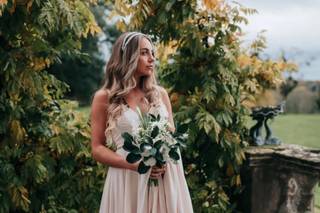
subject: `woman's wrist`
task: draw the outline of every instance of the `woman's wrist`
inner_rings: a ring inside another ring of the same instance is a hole
[[[139,162],[137,162],[129,165],[131,165],[131,170],[137,172],[138,170]]]
[[[122,159],[123,161],[123,168],[128,169],[133,171],[137,171],[138,169],[138,162],[136,163],[130,163],[125,160],[127,159]]]

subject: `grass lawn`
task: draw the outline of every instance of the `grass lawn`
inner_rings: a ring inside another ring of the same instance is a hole
[[[270,122],[272,130],[274,131],[274,135],[280,139],[281,139],[283,143],[297,144],[310,147],[320,148],[320,114],[307,114],[309,115],[301,114],[289,114],[287,115],[280,115],[274,119],[276,120]]]
[[[88,118],[89,116],[90,110],[90,106],[86,106],[88,107],[79,107],[79,111],[84,113],[87,114]]]
[[[297,144],[309,147],[320,148],[320,114],[287,114],[285,115],[280,115],[270,122],[269,123],[273,131],[273,135],[280,139],[283,143],[290,144]],[[316,192],[315,201],[316,209],[315,213],[320,213],[320,187],[317,185],[315,192]],[[79,110],[89,115],[90,111],[90,107],[83,107]],[[254,122],[249,122],[251,126]]]

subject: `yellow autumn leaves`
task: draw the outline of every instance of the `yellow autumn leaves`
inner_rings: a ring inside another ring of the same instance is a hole
[[[88,10],[87,4],[95,4],[98,2],[95,0],[91,0],[87,2],[83,2],[78,0],[79,1],[73,1],[71,2],[65,1],[69,7],[73,9],[71,10],[75,10],[82,14],[82,16],[88,21],[85,25],[85,29],[83,31],[80,36],[84,37],[86,38],[89,33],[92,35],[102,32],[101,28],[98,25],[95,20],[94,16],[89,9]],[[15,12],[17,5],[23,6],[26,7],[27,11],[30,13],[32,9],[34,2],[33,0],[22,0],[16,1],[18,0],[13,0],[11,8],[7,8],[9,12],[11,14]],[[4,15],[3,14],[3,10],[7,5],[8,1],[6,0],[0,0],[0,16]]]
[[[203,3],[205,7],[209,10],[213,11],[217,9],[223,2],[223,0],[203,0]]]
[[[279,86],[284,81],[283,77],[283,73],[287,71],[294,71],[298,69],[297,65],[292,62],[287,62],[282,59],[276,60],[263,60],[256,56],[251,56],[246,53],[242,53],[236,58],[239,68],[242,70],[243,76],[245,80],[242,85],[242,93],[245,98],[243,99],[242,104],[248,107],[252,107],[259,103],[258,99],[261,95],[265,93],[264,88],[261,87],[261,82],[267,83],[275,88]],[[259,79],[259,83],[257,79]]]
[[[9,123],[10,127],[11,134],[14,138],[13,139],[15,144],[17,144],[21,143],[26,136],[27,136],[26,134],[26,130],[22,126],[20,122],[20,121],[17,120],[13,120]]]
[[[13,0],[12,2],[12,6],[8,10],[11,14],[14,13],[16,8],[17,4],[24,5],[26,6],[28,12],[30,12],[31,7],[33,3],[33,0],[23,0],[17,1],[19,0]],[[7,5],[8,1],[6,0],[0,0],[0,16],[2,16],[2,9]]]
[[[7,4],[7,0],[0,0],[0,6]]]
[[[0,0],[0,18],[2,15],[2,11],[6,4],[7,4],[7,0]]]

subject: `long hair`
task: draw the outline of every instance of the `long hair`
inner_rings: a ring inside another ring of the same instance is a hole
[[[117,118],[121,115],[123,108],[120,106],[126,102],[124,98],[134,87],[139,86],[146,95],[147,100],[151,106],[155,106],[159,104],[159,94],[157,89],[157,83],[155,74],[155,70],[150,76],[143,76],[138,86],[134,76],[137,67],[140,54],[140,49],[139,49],[142,38],[148,39],[152,45],[152,43],[149,37],[141,33],[136,35],[131,38],[123,49],[123,42],[128,41],[127,37],[128,33],[123,33],[116,41],[113,47],[111,56],[107,64],[105,74],[104,84],[101,88],[107,91],[109,100],[108,101],[107,114],[108,116],[105,133],[106,139],[110,138],[112,131],[115,127]]]

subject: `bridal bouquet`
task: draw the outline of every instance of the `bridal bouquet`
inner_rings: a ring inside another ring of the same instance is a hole
[[[129,163],[134,163],[141,160],[138,167],[138,172],[145,175],[152,166],[156,166],[160,167],[170,160],[176,163],[180,158],[178,151],[178,147],[184,146],[187,137],[186,130],[186,126],[184,125],[178,127],[176,132],[172,133],[169,129],[169,125],[167,120],[163,118],[158,115],[157,116],[150,113],[142,113],[138,108],[138,113],[141,121],[139,127],[131,134],[127,132],[122,134],[124,141],[123,149],[128,152],[126,159]],[[149,184],[153,184],[158,187],[158,179],[149,179]]]

